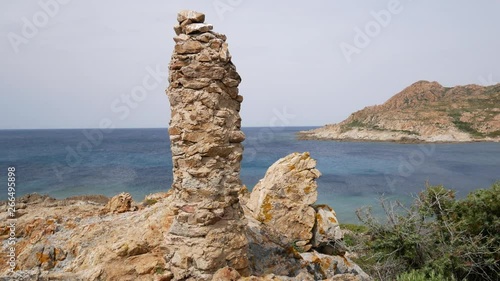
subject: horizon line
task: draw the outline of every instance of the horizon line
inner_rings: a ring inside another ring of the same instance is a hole
[[[26,130],[92,130],[96,129],[103,130],[108,130],[106,129],[87,127],[81,127],[79,128],[17,128],[13,129],[7,128],[0,128],[0,131],[5,131]],[[305,125],[283,126],[242,126],[242,128],[288,128],[309,127],[321,127],[326,125],[327,124],[323,125]],[[168,129],[168,125],[167,127],[128,127],[112,128],[112,130],[129,129]]]

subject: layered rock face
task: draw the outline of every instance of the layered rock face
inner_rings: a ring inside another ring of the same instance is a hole
[[[241,185],[239,174],[243,150],[241,142],[246,138],[240,129],[241,123],[239,113],[242,96],[238,95],[238,86],[241,79],[231,61],[225,36],[211,31],[212,25],[203,23],[205,15],[191,11],[181,11],[178,16],[179,25],[174,28],[177,34],[174,39],[176,43],[170,64],[169,86],[167,92],[171,107],[171,118],[169,130],[173,160],[173,208],[176,215],[167,237],[168,252],[166,258],[175,279],[202,280],[209,280],[216,271],[227,265],[246,275],[248,265],[247,254],[248,248],[244,230],[246,224],[238,196]]]

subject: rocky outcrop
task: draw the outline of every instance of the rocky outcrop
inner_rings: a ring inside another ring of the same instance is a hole
[[[169,208],[171,197],[163,197],[154,204],[124,213],[110,212],[103,213],[105,196],[83,196],[59,200],[45,196],[30,195],[19,198],[19,202],[25,202],[23,215],[16,218],[16,242],[14,246],[16,250],[16,270],[14,274],[9,273],[6,255],[0,255],[0,280],[73,280],[77,281],[116,280],[152,280],[170,276],[164,258],[164,236],[168,231],[174,215]],[[0,229],[0,239],[6,242],[10,229],[2,225]],[[1,212],[0,220],[7,221],[7,212]],[[3,251],[10,245],[2,244]]]
[[[179,25],[174,28],[177,34],[175,48],[170,64],[169,86],[167,92],[171,107],[171,119],[169,128],[173,165],[173,208],[176,215],[166,240],[168,265],[176,280],[210,280],[217,270],[227,265],[237,270],[242,275],[248,274],[247,241],[244,232],[245,224],[243,212],[238,199],[238,192],[242,186],[239,175],[243,149],[241,143],[246,137],[240,129],[241,121],[239,114],[242,96],[238,95],[238,86],[241,79],[232,63],[225,36],[211,31],[213,26],[203,23],[205,15],[192,11],[181,11],[178,16]]]
[[[169,129],[172,153],[174,180],[170,191],[148,195],[141,204],[135,204],[130,194],[122,193],[110,199],[102,196],[80,196],[62,200],[35,194],[18,198],[16,217],[7,217],[7,212],[0,213],[0,221],[11,221],[15,219],[15,230],[6,225],[0,226],[0,240],[5,241],[15,235],[15,245],[2,244],[2,251],[7,252],[10,247],[15,247],[15,273],[10,273],[7,255],[0,255],[0,280],[83,280],[87,281],[110,280],[255,280],[371,280],[363,271],[344,255],[345,251],[340,247],[342,238],[335,212],[327,206],[316,206],[317,190],[316,179],[321,175],[309,153],[295,153],[285,157],[271,166],[265,176],[250,194],[241,184],[239,174],[245,136],[240,129],[239,111],[242,100],[237,88],[241,80],[231,60],[224,35],[212,32],[212,26],[204,23],[204,14],[183,10],[178,16],[179,25],[174,28],[177,34],[175,49],[170,66],[170,84],[167,92],[171,105],[172,117]],[[0,202],[0,209],[6,209],[8,202]]]
[[[381,105],[367,107],[350,115],[347,119],[339,123],[312,130],[299,133],[299,138],[304,139],[375,141],[421,142],[443,142],[500,141],[500,84],[485,87],[476,85],[459,86],[450,88],[442,86],[436,82],[419,81],[400,92]]]
[[[316,212],[315,219],[315,225],[313,231],[313,235],[312,246],[319,251],[323,253],[331,254],[345,254],[345,248],[342,243],[343,237],[343,232],[341,231],[339,223],[334,210],[330,207],[326,205],[318,205],[314,207]]]
[[[265,274],[267,269],[272,269],[274,274],[294,276],[309,276],[310,280],[320,280],[334,278],[339,278],[343,275],[352,275],[352,280],[371,280],[369,276],[345,255],[346,251],[343,241],[343,234],[334,210],[330,207],[325,205],[315,205],[317,197],[317,185],[316,180],[321,174],[316,168],[316,161],[310,157],[309,152],[291,154],[275,162],[267,171],[264,178],[258,182],[251,193],[242,192],[242,201],[247,203],[244,207],[249,222],[247,234],[250,242],[250,259],[252,263],[252,272],[261,275]]]
[[[257,220],[261,222],[271,240],[280,245],[285,247],[294,245],[304,251],[311,249],[312,230],[315,223],[315,211],[312,205],[317,201],[317,185],[315,179],[321,175],[319,171],[315,169],[316,161],[310,157],[309,153],[294,153],[279,160],[268,169],[264,178],[260,180],[253,190],[248,201],[247,206]]]
[[[314,251],[300,254],[306,263],[309,270],[314,277],[314,280],[326,280],[324,279],[333,280],[372,280],[360,267],[345,256],[335,256],[318,253]]]
[[[106,211],[102,212],[108,199],[101,196],[83,196],[71,199],[59,200],[46,196],[32,195],[20,198],[18,204],[22,211],[16,220],[16,242],[17,264],[15,276],[8,273],[7,255],[0,255],[0,280],[59,280],[180,280],[173,273],[174,269],[164,254],[171,251],[169,238],[178,212],[174,190],[148,195],[137,208],[122,213]],[[342,235],[335,212],[330,207],[323,205],[314,205],[316,198],[316,179],[320,174],[315,168],[315,161],[306,153],[296,153],[281,159],[270,168],[265,177],[251,193],[240,192],[250,207],[244,206],[246,224],[243,232],[249,245],[244,257],[249,259],[248,268],[251,275],[244,277],[236,269],[226,266],[217,269],[211,280],[371,280],[341,249]],[[7,241],[10,229],[5,225],[0,227],[0,240]],[[259,215],[264,213],[276,223],[275,228]],[[255,198],[267,197],[269,205],[259,203]],[[224,239],[226,233],[216,233],[213,238]],[[0,214],[0,220],[7,221],[7,213]],[[297,210],[305,210],[313,215],[300,214]],[[6,252],[9,245],[4,243],[1,250]],[[112,198],[128,198],[120,194]],[[289,215],[284,213],[287,209],[291,210]],[[219,246],[214,251],[226,248]],[[284,215],[288,219],[279,219]],[[193,247],[192,252],[199,251]],[[199,261],[189,260],[195,264]],[[0,208],[6,207],[4,202]]]
[[[128,193],[121,193],[111,198],[104,208],[103,213],[111,212],[116,213],[121,213],[135,210],[135,207],[131,206],[133,205],[133,201],[132,196]]]

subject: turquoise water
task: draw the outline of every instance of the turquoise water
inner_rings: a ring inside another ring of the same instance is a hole
[[[263,177],[268,167],[278,159],[290,153],[308,151],[318,162],[317,168],[324,174],[318,181],[318,203],[325,203],[334,207],[341,222],[357,222],[354,211],[359,207],[369,205],[376,206],[381,195],[407,202],[411,200],[411,196],[424,188],[426,181],[433,185],[440,184],[457,190],[459,196],[465,196],[469,191],[479,188],[486,188],[500,178],[500,143],[439,144],[431,145],[384,143],[311,141],[296,141],[295,132],[309,128],[288,127],[284,128],[244,128],[247,137],[241,175],[244,184],[251,188]],[[116,129],[110,132],[79,130],[0,130],[0,157],[1,181],[6,183],[7,166],[15,166],[17,170],[17,195],[35,192],[47,194],[58,198],[82,194],[102,194],[111,196],[123,191],[130,192],[136,200],[141,200],[149,193],[168,190],[172,181],[172,168],[167,129]],[[0,195],[0,201],[7,198],[7,188]]]

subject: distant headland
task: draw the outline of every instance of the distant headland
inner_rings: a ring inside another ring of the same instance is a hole
[[[317,129],[297,133],[300,139],[358,141],[425,142],[474,142],[479,141],[500,142],[500,84],[488,86],[470,85],[451,87],[445,87],[436,82],[420,81],[413,84],[391,98],[381,105],[369,106],[359,111],[353,113],[346,119],[340,123],[327,125]]]

